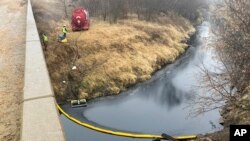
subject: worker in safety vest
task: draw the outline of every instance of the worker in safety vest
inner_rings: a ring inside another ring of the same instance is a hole
[[[68,31],[66,27],[66,25],[64,25],[62,29],[63,35],[65,39],[66,37],[66,33],[67,35]]]
[[[44,32],[42,35],[42,39],[45,51],[47,51],[48,42],[48,38],[46,34]]]

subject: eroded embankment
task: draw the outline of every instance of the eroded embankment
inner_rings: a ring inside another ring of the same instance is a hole
[[[58,101],[65,101],[66,99],[87,98],[87,99],[119,93],[128,87],[137,83],[150,79],[152,74],[163,66],[174,61],[180,55],[184,52],[187,47],[186,41],[189,39],[189,35],[194,32],[193,26],[185,19],[176,15],[168,16],[167,15],[160,17],[160,22],[156,23],[141,21],[132,18],[127,20],[120,21],[116,24],[110,24],[97,19],[92,19],[90,30],[82,32],[69,32],[68,37],[69,43],[59,43],[56,39],[58,34],[60,34],[62,25],[67,24],[70,31],[70,20],[60,19],[64,13],[54,12],[54,19],[48,15],[42,15],[43,11],[49,10],[51,6],[41,6],[40,8],[38,3],[34,3],[34,8],[36,20],[40,32],[46,32],[49,36],[49,41],[48,50],[45,54],[53,86]],[[41,20],[45,17],[49,18],[47,21]]]
[[[199,140],[201,141],[205,138],[207,139],[207,137],[213,141],[229,141],[230,134],[229,133],[229,126],[232,125],[249,125],[250,123],[250,86],[248,86],[242,93],[242,94],[236,97],[237,101],[235,104],[231,104],[228,102],[221,112],[221,117],[222,115],[224,129],[222,130],[211,134],[205,135],[205,137],[201,139]]]

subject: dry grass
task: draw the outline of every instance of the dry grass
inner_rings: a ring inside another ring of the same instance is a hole
[[[58,34],[60,34],[62,25],[65,24],[69,27],[70,21],[66,21],[64,17],[63,6],[58,0],[49,1],[38,1],[32,0],[33,9],[38,27],[40,33],[45,32],[49,33],[49,43],[48,50],[45,54],[54,90],[58,101],[64,101],[65,99],[80,98],[91,98],[113,94],[117,94],[134,84],[140,82],[150,79],[153,72],[160,68],[164,65],[173,62],[178,56],[184,52],[187,47],[185,43],[189,36],[194,30],[193,26],[186,20],[172,13],[167,16],[162,15],[159,19],[158,23],[151,23],[134,19],[119,21],[119,24],[111,24],[95,19],[91,20],[91,26],[90,30],[82,32],[71,32],[68,36],[69,42],[65,44],[58,43],[56,39]],[[74,66],[78,68],[75,70],[70,69]]]
[[[176,18],[177,24],[173,25],[168,22],[164,24],[152,23],[144,21],[139,21],[135,19],[121,21],[117,24],[111,24],[97,20],[93,20],[91,26],[90,30],[82,32],[72,32],[68,35],[69,43],[63,44],[56,42],[56,37],[58,33],[51,33],[50,38],[54,41],[50,41],[49,50],[46,54],[47,61],[55,92],[59,100],[67,98],[91,98],[113,94],[117,94],[134,84],[140,82],[150,79],[153,72],[160,68],[164,65],[173,62],[178,56],[184,52],[187,47],[185,41],[189,38],[189,34],[195,31],[189,22],[182,18]],[[77,70],[71,70],[72,66],[77,66]],[[168,21],[176,22],[170,19],[165,19]],[[66,83],[62,83],[62,81],[66,81]]]

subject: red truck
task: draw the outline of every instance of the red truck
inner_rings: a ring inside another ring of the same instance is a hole
[[[71,23],[72,31],[75,31],[88,30],[90,25],[89,16],[89,14],[87,10],[81,7],[77,8],[76,7],[73,11],[72,15],[72,19]]]

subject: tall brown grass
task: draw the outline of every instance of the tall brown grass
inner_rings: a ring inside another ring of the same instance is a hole
[[[50,42],[48,52],[46,52],[46,58],[54,89],[57,96],[60,100],[76,98],[91,98],[114,94],[118,94],[130,86],[143,81],[150,79],[153,72],[161,68],[161,66],[171,63],[180,55],[184,52],[187,47],[185,42],[194,31],[194,29],[190,23],[183,18],[177,17],[175,19],[165,18],[166,22],[156,23],[141,21],[134,19],[118,21],[118,24],[111,24],[94,19],[91,23],[91,27],[88,31],[78,32],[70,32],[68,36],[69,42],[65,44],[59,43],[55,40],[57,34],[53,33],[50,34],[51,41]],[[74,66],[78,68],[75,70],[70,69]]]

